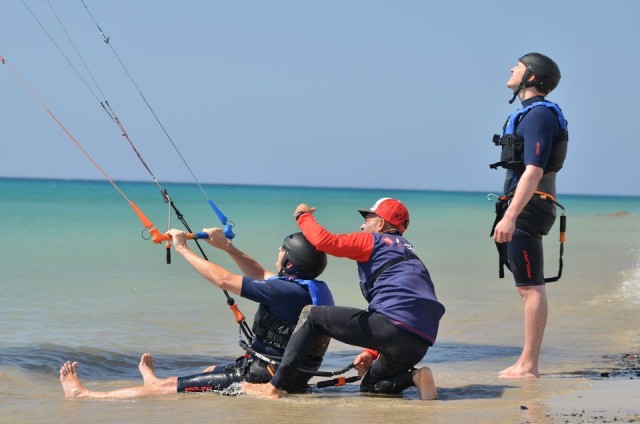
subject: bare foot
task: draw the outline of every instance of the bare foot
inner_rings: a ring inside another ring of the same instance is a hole
[[[498,371],[498,376],[511,372],[511,370],[517,365],[513,365],[509,367],[504,369],[499,372]]]
[[[85,397],[88,391],[81,383],[77,375],[77,371],[78,363],[67,361],[60,367],[60,379],[65,396],[66,397]]]
[[[144,386],[151,385],[159,380],[154,370],[154,362],[153,358],[150,353],[144,353],[141,357],[139,365],[139,371],[143,378]]]
[[[286,392],[282,390],[278,389],[270,383],[259,384],[244,382],[242,385],[242,390],[244,394],[250,395],[256,397],[267,399],[277,399],[283,396]]]
[[[523,366],[517,363],[499,372],[498,375],[499,378],[509,378],[513,379],[518,378],[539,378],[539,373],[537,368],[532,368]]]
[[[420,400],[435,400],[437,397],[437,390],[431,369],[428,367],[423,367],[413,372],[413,380],[415,385],[418,389],[420,393]]]

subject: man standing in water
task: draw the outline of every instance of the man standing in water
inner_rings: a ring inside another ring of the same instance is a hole
[[[268,384],[242,383],[245,393],[267,398],[277,398],[283,395],[299,363],[308,354],[309,342],[320,336],[328,336],[344,343],[368,348],[353,361],[359,371],[366,372],[359,387],[362,392],[396,394],[411,386],[417,386],[422,400],[436,399],[437,391],[431,370],[427,367],[417,369],[413,368],[424,356],[435,341],[440,321],[445,309],[436,296],[433,282],[425,265],[415,253],[412,245],[403,235],[409,224],[409,213],[406,207],[397,199],[381,198],[369,209],[358,210],[365,220],[359,231],[347,234],[332,234],[318,223],[313,216],[315,209],[301,203],[294,211],[294,217],[305,236],[318,250],[334,256],[348,258],[357,262],[361,290],[368,303],[366,310],[348,307],[330,306],[308,306],[304,308],[276,374]]]
[[[502,148],[501,160],[489,166],[493,168],[502,167],[507,170],[503,194],[498,200],[496,207],[497,214],[492,233],[500,255],[500,278],[504,264],[513,274],[517,291],[523,300],[524,310],[524,343],[522,352],[515,364],[501,371],[498,377],[507,378],[539,378],[539,355],[547,320],[548,310],[543,264],[542,235],[547,235],[555,220],[556,174],[562,167],[566,155],[568,140],[567,123],[558,105],[544,99],[557,86],[561,77],[557,64],[547,56],[537,53],[530,53],[521,57],[511,71],[507,86],[514,93],[510,103],[518,96],[523,106],[510,115],[505,125],[502,137],[494,135],[494,143]]]
[[[210,234],[208,242],[213,246],[227,252],[240,268],[244,276],[235,274],[197,255],[186,246],[186,233],[179,230],[169,230],[174,248],[206,279],[218,287],[259,303],[254,320],[253,331],[255,335],[250,350],[234,363],[219,367],[211,366],[200,373],[183,377],[158,378],[154,372],[153,359],[149,353],[142,355],[139,366],[144,385],[110,391],[92,391],[82,385],[77,375],[77,362],[66,361],[60,369],[60,380],[66,397],[102,399],[116,399],[185,392],[221,391],[243,381],[268,382],[274,373],[273,365],[259,357],[280,358],[283,353],[303,307],[307,305],[333,305],[332,295],[325,283],[315,279],[323,272],[327,263],[326,254],[316,250],[300,232],[285,237],[276,261],[277,275],[264,269],[259,263],[235,247],[224,235],[220,228],[202,230]],[[330,341],[327,337],[314,339],[302,366],[317,371]],[[311,375],[297,372],[287,390],[304,391]]]

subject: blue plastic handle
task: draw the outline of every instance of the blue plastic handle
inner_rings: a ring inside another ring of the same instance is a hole
[[[210,198],[207,202],[216,214],[223,225],[223,231],[226,237],[230,240],[234,238],[235,236],[232,229],[233,225],[227,223],[227,218],[222,212],[214,203]]]
[[[223,228],[223,231],[226,237],[230,240],[232,240],[235,236],[235,235],[232,228],[234,227],[230,224],[226,224]]]

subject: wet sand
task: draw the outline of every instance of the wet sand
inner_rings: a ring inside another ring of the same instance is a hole
[[[604,370],[601,374],[601,379],[593,380],[588,388],[565,395],[554,397],[545,403],[552,412],[551,417],[558,422],[582,422],[589,423],[612,422],[640,422],[640,353],[627,353],[618,358],[613,358],[611,370]]]
[[[545,402],[550,411],[549,417],[551,422],[582,423],[610,423],[614,422],[625,423],[640,422],[640,379],[606,379],[592,381],[591,386],[584,390],[579,390],[573,393],[552,398]]]

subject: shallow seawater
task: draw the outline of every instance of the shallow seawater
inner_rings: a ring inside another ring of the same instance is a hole
[[[562,280],[547,286],[550,313],[541,356],[542,379],[531,381],[501,380],[495,374],[515,362],[522,344],[522,305],[510,279],[498,280],[495,249],[488,235],[494,209],[482,193],[454,193],[218,186],[212,187],[217,204],[237,222],[235,244],[271,269],[283,236],[297,230],[290,214],[301,201],[318,206],[317,219],[334,232],[357,231],[362,220],[355,210],[387,194],[404,200],[413,215],[407,235],[431,272],[439,298],[447,308],[437,341],[420,364],[432,367],[439,390],[439,401],[419,403],[417,390],[409,389],[400,397],[361,395],[356,384],[319,390],[274,401],[216,394],[179,394],[121,401],[64,400],[58,377],[60,365],[67,360],[78,361],[81,381],[94,390],[107,390],[141,384],[138,368],[141,353],[152,351],[159,376],[192,374],[209,365],[231,362],[242,353],[238,345],[239,333],[221,291],[199,277],[177,254],[167,266],[164,248],[143,240],[137,219],[110,186],[95,182],[0,180],[5,242],[0,249],[0,422],[53,422],[118,422],[247,421],[376,423],[381,422],[543,422],[548,412],[543,400],[581,388],[617,366],[616,361],[626,353],[640,350],[640,198],[567,197],[563,201],[569,217]],[[354,263],[332,257],[323,278],[330,284],[338,304],[366,307],[358,289]],[[194,229],[216,225],[216,219],[191,185],[176,185],[169,187]],[[126,191],[156,224],[166,225],[166,210],[151,184],[122,183]],[[333,342],[322,368],[333,371],[345,367],[360,349]],[[558,263],[557,227],[545,240],[546,269],[555,274]],[[208,258],[234,270],[233,263],[219,252],[207,249]],[[256,306],[238,297],[238,304],[250,322]],[[262,214],[255,216],[255,202],[261,204]]]

